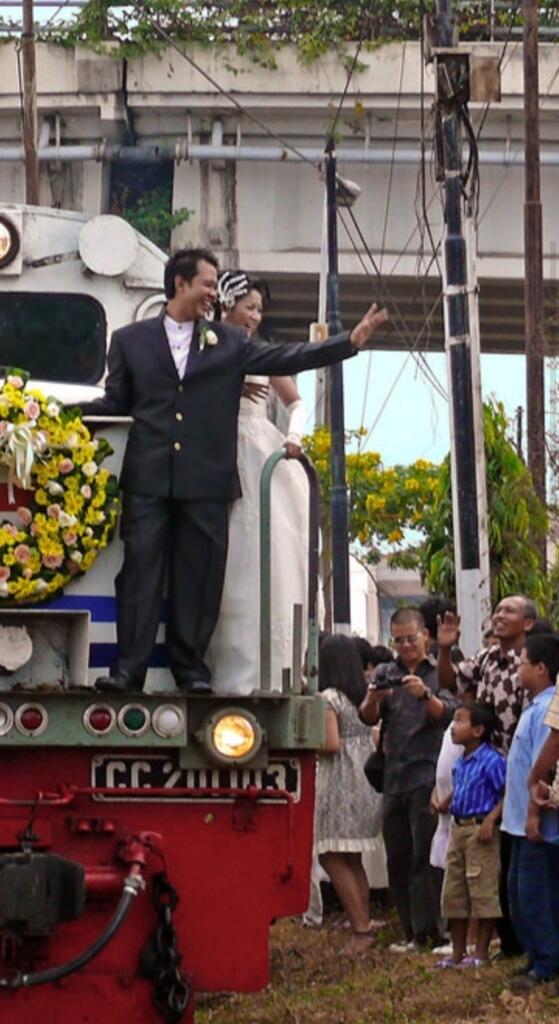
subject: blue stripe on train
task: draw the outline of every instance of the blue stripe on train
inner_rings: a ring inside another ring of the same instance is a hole
[[[89,668],[103,668],[110,667],[116,659],[117,655],[117,645],[109,643],[91,643],[89,651]],[[167,652],[164,645],[159,644],[154,647],[149,664],[151,668],[162,668],[168,666]]]
[[[115,596],[75,595],[65,595],[47,604],[49,609],[89,611],[93,622],[116,622],[116,600]],[[166,602],[162,602],[160,621],[165,622]]]

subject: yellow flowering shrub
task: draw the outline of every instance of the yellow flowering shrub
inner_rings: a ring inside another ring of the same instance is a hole
[[[112,451],[106,440],[93,438],[77,413],[64,409],[58,400],[46,397],[35,388],[27,388],[28,373],[17,369],[9,369],[0,391],[0,466],[5,469],[5,479],[18,486],[29,482],[32,496],[29,506],[14,506],[15,522],[5,519],[0,522],[0,604],[25,604],[49,600],[61,592],[72,578],[87,571],[112,537],[120,508],[117,479],[100,465]],[[29,481],[22,481],[17,474],[26,454]]]

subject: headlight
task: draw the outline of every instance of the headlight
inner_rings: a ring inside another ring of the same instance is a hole
[[[234,708],[224,710],[217,714],[212,715],[204,724],[200,738],[204,743],[210,755],[219,763],[227,765],[242,763],[252,760],[261,748],[263,737],[262,730],[258,721],[250,712]]]
[[[20,240],[18,232],[15,226],[9,218],[0,213],[0,268],[7,266],[13,261],[19,252]]]

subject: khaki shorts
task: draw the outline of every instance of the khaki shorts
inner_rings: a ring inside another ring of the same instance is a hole
[[[472,823],[458,825],[453,821],[442,892],[442,917],[449,919],[467,919],[472,918],[495,919],[502,917],[499,896],[500,856],[500,838],[498,829],[494,828],[493,837],[490,843],[480,843],[477,837],[479,825]]]

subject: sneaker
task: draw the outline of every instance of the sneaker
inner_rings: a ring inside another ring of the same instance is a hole
[[[389,945],[388,950],[393,953],[401,954],[417,952],[418,946],[414,940],[406,941],[405,940],[400,942],[396,942]]]
[[[443,945],[437,946],[431,950],[432,954],[436,955],[440,957],[446,957],[452,954],[453,948],[451,942]]]
[[[511,992],[519,994],[526,994],[550,980],[540,977],[531,969],[528,973],[511,979],[509,986]]]

